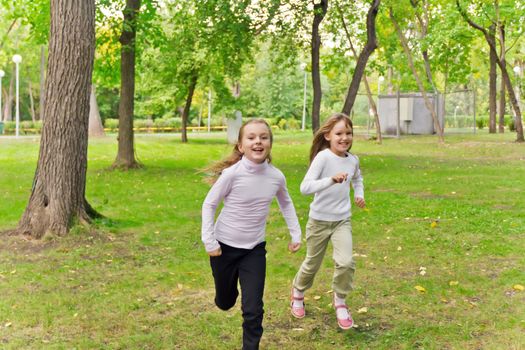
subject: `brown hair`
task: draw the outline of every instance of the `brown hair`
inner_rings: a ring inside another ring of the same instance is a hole
[[[310,152],[310,164],[317,154],[321,151],[325,149],[330,147],[330,143],[325,139],[325,135],[328,134],[339,121],[344,120],[347,126],[351,128],[353,134],[353,125],[351,120],[346,114],[342,113],[334,113],[324,122],[314,135]]]
[[[237,142],[233,148],[232,152],[229,156],[222,160],[215,163],[204,169],[204,172],[208,174],[211,178],[207,179],[212,183],[215,182],[216,178],[220,175],[223,170],[239,162],[242,157],[243,153],[239,149],[239,145],[241,144],[244,133],[244,128],[248,125],[256,123],[264,124],[268,129],[270,137],[270,144],[273,145],[273,136],[271,128],[267,122],[263,119],[255,118],[243,123],[239,131],[238,138]],[[269,153],[267,158],[268,162],[271,162],[271,154]]]

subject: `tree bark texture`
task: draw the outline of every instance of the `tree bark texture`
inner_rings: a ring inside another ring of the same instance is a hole
[[[403,48],[407,57],[408,64],[412,72],[424,101],[425,105],[429,111],[433,120],[434,126],[440,142],[444,142],[443,129],[440,125],[433,103],[430,100],[427,95],[423,84],[413,62],[412,55],[406,39],[394,16],[392,8],[389,8],[389,15],[398,35]]]
[[[318,4],[314,4],[314,18],[312,28],[311,56],[312,64],[312,76],[313,94],[312,117],[312,128],[314,133],[320,128],[320,111],[322,95],[319,61],[320,59],[320,53],[321,39],[319,33],[319,26],[327,12],[328,6],[328,0],[321,0]]]
[[[95,44],[95,0],[51,0],[51,28],[46,86],[46,102],[38,162],[29,202],[15,232],[38,238],[47,233],[65,235],[76,220],[88,222],[95,213],[85,198],[87,158],[89,99]]]
[[[188,141],[187,136],[187,126],[189,114],[191,106],[192,100],[197,83],[198,79],[198,76],[195,72],[191,77],[188,88],[188,94],[186,100],[185,106],[182,113],[182,126],[181,140],[184,144]]]
[[[496,133],[497,96],[497,64],[496,62],[498,58],[495,51],[490,50],[489,57],[490,66],[489,73],[489,133]],[[489,30],[491,37],[495,42],[495,27],[493,24]]]
[[[45,102],[45,98],[44,94],[45,90],[45,61],[46,57],[45,52],[45,46],[41,44],[40,61],[40,78],[39,105],[39,119],[43,121],[44,106]]]
[[[120,37],[121,49],[121,81],[119,109],[119,120],[118,151],[117,156],[112,167],[127,169],[140,166],[135,159],[134,148],[134,135],[133,128],[134,106],[135,78],[135,54],[137,21],[137,17],[140,7],[140,0],[126,0],[126,5],[123,13],[124,17],[122,33]]]
[[[367,15],[366,28],[367,26],[367,41],[357,60],[353,76],[347,94],[342,111],[349,116],[354,104],[358,92],[359,86],[364,74],[368,59],[377,46],[375,21],[378,11],[380,3],[380,0],[373,0]]]
[[[482,32],[491,50],[497,58],[496,62],[500,69],[502,75],[502,79],[505,84],[509,97],[509,99],[515,113],[515,126],[517,137],[516,142],[525,142],[523,131],[522,116],[519,104],[510,78],[508,72],[505,58],[500,58],[497,53],[495,38],[491,36],[486,28],[482,27],[470,19],[465,11],[461,6],[458,0],[455,1],[459,12],[471,27]]]
[[[89,113],[89,118],[88,137],[100,137],[105,136],[104,128],[101,121],[100,114],[96,97],[96,90],[94,85],[91,86],[90,100]]]

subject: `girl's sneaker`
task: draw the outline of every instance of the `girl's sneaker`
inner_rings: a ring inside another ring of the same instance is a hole
[[[336,317],[338,324],[339,327],[344,330],[347,330],[353,327],[354,323],[354,322],[346,304],[344,303],[336,304],[335,297],[335,292],[334,295],[333,305],[335,309],[336,313]]]
[[[304,296],[299,296],[295,295],[294,291],[295,287],[292,287],[291,292],[291,311],[292,315],[296,318],[301,319],[305,317]]]

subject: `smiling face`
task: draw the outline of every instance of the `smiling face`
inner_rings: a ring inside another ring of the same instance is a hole
[[[270,153],[272,145],[270,131],[264,123],[254,122],[245,125],[241,131],[242,135],[238,147],[240,152],[249,160],[256,163],[263,163],[268,157]]]
[[[347,151],[351,148],[353,139],[353,129],[349,126],[345,120],[339,120],[330,131],[323,136],[329,142],[330,146],[330,150],[334,153],[339,156],[345,156]]]

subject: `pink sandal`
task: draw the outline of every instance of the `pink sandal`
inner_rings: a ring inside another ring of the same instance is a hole
[[[337,309],[342,308],[348,309],[346,305],[337,305],[336,307],[335,305],[336,312],[336,316],[339,327],[344,330],[347,330],[353,327],[354,322],[351,315],[349,311],[348,310],[349,317],[347,318],[342,319],[337,317]]]
[[[294,317],[300,319],[304,318],[305,316],[304,297],[298,297],[294,296],[294,289],[292,286],[291,293],[291,303],[290,301],[291,308],[291,312]],[[303,301],[303,306],[301,307],[294,307],[294,301]]]

